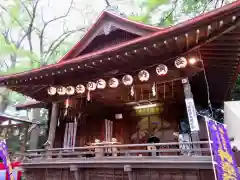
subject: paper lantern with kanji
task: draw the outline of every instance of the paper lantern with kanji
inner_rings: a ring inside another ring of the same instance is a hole
[[[119,85],[119,80],[116,78],[111,78],[108,83],[110,88],[117,88]]]
[[[57,89],[55,87],[51,86],[47,89],[49,95],[51,95],[51,96],[56,94],[57,93]]]
[[[99,79],[97,82],[97,88],[100,89],[104,89],[106,86],[106,81],[103,79]]]
[[[165,65],[163,64],[161,64],[156,67],[156,71],[157,75],[162,76],[166,75],[168,71],[168,67]]]
[[[139,72],[138,77],[140,81],[145,82],[143,81],[148,81],[150,77],[150,75],[148,71],[144,70],[143,70]]]
[[[76,93],[81,94],[83,94],[85,91],[85,86],[81,84],[80,84],[78,85],[77,85],[75,89]]]
[[[61,86],[57,88],[57,93],[60,95],[65,95],[66,93],[66,88],[62,86]]]
[[[128,86],[132,85],[133,81],[133,77],[130,75],[125,75],[124,77],[123,75],[122,81],[125,86]]]
[[[73,86],[68,86],[66,89],[66,94],[69,95],[73,95],[75,92],[75,90]]]
[[[185,68],[187,65],[187,59],[185,57],[181,57],[175,60],[175,66],[178,68]]]
[[[94,82],[88,82],[87,86],[87,90],[90,91],[94,91],[96,88],[96,83]]]

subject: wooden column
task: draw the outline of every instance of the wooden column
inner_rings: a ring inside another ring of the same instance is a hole
[[[52,106],[51,114],[50,123],[48,135],[48,141],[47,139],[46,149],[51,148],[53,148],[54,141],[55,139],[55,135],[57,124],[58,109],[58,105],[57,103],[53,103]]]
[[[21,151],[22,153],[25,152],[27,144],[28,136],[28,131],[29,125],[27,124],[25,125],[23,126],[25,126],[24,129],[24,134],[21,146]]]
[[[127,172],[128,174],[128,180],[133,180],[132,171],[132,167],[129,165],[124,165],[124,172]]]
[[[73,172],[74,174],[74,176],[75,180],[80,180],[79,171],[77,167],[75,166],[70,166],[70,172]]]
[[[184,78],[186,79],[182,79],[182,83],[183,85],[185,98],[186,108],[188,116],[189,123],[191,131],[191,137],[193,142],[198,142],[200,141],[199,136],[199,124],[197,118],[196,110],[195,105],[193,99],[193,95],[191,91],[191,87],[188,78]],[[193,144],[193,150],[196,149],[200,149],[200,144]],[[194,154],[197,155],[201,155],[201,152],[199,151],[194,151]]]

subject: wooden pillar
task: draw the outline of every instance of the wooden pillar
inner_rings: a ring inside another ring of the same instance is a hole
[[[53,148],[55,138],[55,134],[57,125],[58,111],[58,105],[57,103],[53,103],[52,106],[51,114],[50,123],[48,135],[48,138],[46,146],[47,150],[49,148]]]
[[[75,180],[80,180],[79,172],[77,167],[75,166],[70,166],[70,172],[73,172],[74,174],[74,176]]]
[[[195,105],[193,99],[193,95],[191,91],[191,87],[188,78],[184,78],[186,79],[182,79],[182,83],[183,85],[185,98],[186,108],[188,116],[189,123],[191,131],[191,135],[192,139],[193,142],[200,141],[199,136],[199,125],[198,121],[197,116]],[[196,149],[200,149],[200,144],[193,144],[193,150]],[[201,155],[201,152],[199,151],[194,151],[194,154],[197,155]]]
[[[21,146],[21,151],[22,153],[26,151],[27,142],[28,138],[28,131],[29,125],[27,124],[25,125],[24,126],[24,133],[23,131],[24,134]]]
[[[127,172],[128,174],[128,180],[133,180],[132,171],[132,167],[129,165],[124,165],[124,172]]]

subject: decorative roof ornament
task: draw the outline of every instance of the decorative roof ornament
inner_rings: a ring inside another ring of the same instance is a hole
[[[127,16],[119,10],[119,7],[117,6],[108,5],[105,10],[105,11],[109,12],[118,16],[123,16],[121,17],[127,18]]]

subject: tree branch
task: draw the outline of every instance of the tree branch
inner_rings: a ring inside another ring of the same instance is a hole
[[[166,16],[161,20],[160,24],[164,23],[172,14],[175,10],[176,9],[178,0],[176,0],[174,4],[174,6],[170,12],[169,12],[167,16]]]
[[[71,0],[70,6],[69,7],[67,11],[64,15],[54,18],[46,22],[44,22],[44,25],[41,31],[40,32],[39,36],[40,50],[40,57],[42,57],[43,57],[44,51],[43,45],[44,39],[44,34],[45,30],[49,24],[55,21],[59,20],[68,16],[70,12],[73,5],[73,0]],[[41,62],[44,58],[43,59],[41,58]],[[43,20],[43,17],[42,18]]]
[[[21,23],[17,18],[11,16],[11,19],[12,17],[14,21],[21,27],[24,32],[28,32],[27,31]],[[8,10],[2,5],[0,3],[0,8],[5,11],[5,12],[9,14]]]
[[[28,29],[26,35],[27,33],[27,37],[29,45],[30,52],[33,52],[32,38],[32,34],[33,26],[35,20],[36,14],[36,10],[40,0],[36,0],[35,5],[33,2],[33,6],[32,17],[28,26]]]
[[[74,33],[81,31],[83,31],[87,28],[79,28],[81,29],[73,30],[65,32],[62,34],[57,38],[56,39],[56,40],[51,43],[47,51],[46,51],[43,59],[45,59],[44,65],[45,64],[46,64],[49,59],[56,50],[68,37]]]
[[[25,4],[22,0],[20,0],[21,5],[22,5],[31,19],[33,18],[32,15],[29,10]]]
[[[106,4],[106,7],[112,6],[111,5],[110,3],[109,0],[104,0]]]

